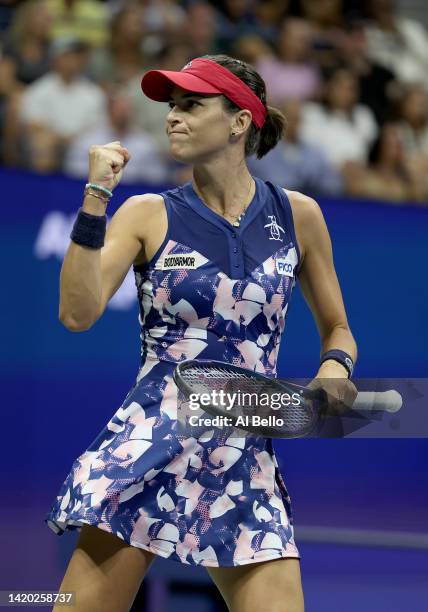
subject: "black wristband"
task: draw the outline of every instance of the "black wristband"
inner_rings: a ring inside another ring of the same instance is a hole
[[[84,211],[80,208],[70,236],[71,240],[75,243],[95,249],[100,249],[104,244],[104,240],[106,231],[107,217],[106,215],[101,216],[93,215]]]
[[[332,359],[340,363],[347,369],[348,373],[348,379],[352,376],[354,365],[353,361],[350,355],[344,351],[337,349],[333,349],[325,352],[322,356],[320,362],[320,366],[325,360]]]

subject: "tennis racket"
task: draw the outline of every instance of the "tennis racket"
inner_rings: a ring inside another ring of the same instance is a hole
[[[184,360],[177,365],[173,374],[174,381],[188,405],[198,406],[210,415],[222,418],[221,425],[238,428],[259,435],[276,438],[293,438],[306,437],[318,427],[322,407],[328,400],[323,389],[312,389],[288,381],[271,378],[247,369],[218,361],[202,360]],[[379,411],[396,412],[401,408],[402,402],[401,394],[394,390],[379,392],[359,392],[352,406],[352,410],[363,411]]]

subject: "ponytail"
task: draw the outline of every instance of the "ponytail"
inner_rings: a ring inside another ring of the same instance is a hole
[[[260,159],[276,146],[276,145],[283,136],[286,126],[286,119],[282,112],[275,108],[267,105],[267,112],[265,122],[258,134],[258,141],[254,151],[250,153],[255,153],[257,158]]]

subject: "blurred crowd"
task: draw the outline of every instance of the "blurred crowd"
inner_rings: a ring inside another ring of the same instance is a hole
[[[225,53],[252,63],[266,81],[269,104],[283,110],[289,124],[283,140],[265,158],[247,160],[253,174],[288,188],[314,195],[343,195],[399,202],[428,203],[428,33],[420,23],[399,14],[393,0],[202,0],[29,0],[0,2],[0,164],[45,173],[62,172],[71,177],[87,178],[89,145],[119,140],[127,146],[132,156],[122,180],[134,183],[177,184],[189,178],[189,170],[170,159],[165,131],[166,104],[152,102],[142,95],[140,84],[142,74],[151,67],[178,71],[192,58],[210,53]]]

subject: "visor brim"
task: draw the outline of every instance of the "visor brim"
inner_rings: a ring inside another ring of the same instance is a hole
[[[174,86],[178,86],[187,91],[203,94],[221,94],[222,92],[217,88],[198,77],[187,72],[151,70],[144,75],[141,82],[141,87],[144,94],[151,99],[160,102],[166,102],[170,100],[171,96],[171,92]]]

